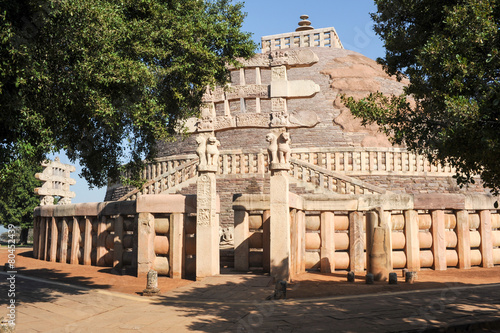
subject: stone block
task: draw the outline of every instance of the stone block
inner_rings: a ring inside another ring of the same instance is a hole
[[[398,281],[397,274],[398,273],[392,272],[390,273],[389,274],[389,284],[397,284]]]
[[[386,194],[384,195],[366,195],[360,196],[357,209],[364,211],[376,209],[391,210],[406,210],[413,209],[413,196],[406,194]]]

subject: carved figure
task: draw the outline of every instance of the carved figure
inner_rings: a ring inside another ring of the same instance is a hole
[[[271,125],[274,126],[285,126],[289,125],[289,116],[286,112],[282,111],[283,112],[273,112],[272,114],[272,118]],[[285,105],[283,101],[276,101],[274,105],[278,108],[284,108]]]
[[[266,135],[266,141],[269,142],[268,151],[269,156],[270,160],[269,162],[272,163],[278,163],[278,147],[277,140],[276,136],[272,133],[270,133]]]
[[[196,137],[196,142],[198,145],[198,149],[197,147],[196,152],[199,158],[199,165],[202,166],[206,165],[207,164],[206,151],[206,138],[202,135],[200,135]]]
[[[71,204],[71,199],[66,197],[61,198],[58,202],[58,205],[66,205]]]
[[[54,197],[52,196],[43,196],[43,197],[41,201],[40,206],[49,205],[53,205],[54,203]]]
[[[220,142],[215,138],[217,137],[209,137],[207,140],[206,151],[206,155],[207,163],[210,165],[217,165],[219,157],[219,152],[217,147],[220,146]]]
[[[289,145],[291,142],[290,137],[288,132],[285,132],[280,135],[278,142],[278,148],[279,163],[285,164],[290,162],[291,150],[290,146]]]
[[[198,131],[204,131],[213,130],[214,120],[212,117],[201,117],[203,118],[199,119],[197,123],[197,127]]]
[[[230,229],[228,228],[221,228],[219,231],[220,239],[220,243],[224,243],[228,244],[229,243],[233,240],[233,236]]]

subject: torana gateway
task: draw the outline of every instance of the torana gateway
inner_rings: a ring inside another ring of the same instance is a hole
[[[340,101],[341,93],[360,98],[377,91],[387,94],[400,94],[405,83],[388,76],[376,62],[358,53],[344,49],[334,28],[314,29],[305,15],[295,32],[262,37],[262,53],[242,62],[242,69],[231,68],[231,85],[206,91],[200,119],[188,119],[186,125],[191,137],[172,143],[159,143],[160,157],[143,171],[148,182],[142,189],[132,189],[115,183],[108,187],[105,202],[92,207],[38,208],[35,226],[38,235],[35,253],[40,259],[59,260],[57,254],[71,247],[72,255],[58,256],[73,263],[105,265],[142,274],[154,267],[161,274],[177,277],[202,277],[218,273],[221,266],[244,271],[263,270],[280,279],[288,279],[296,273],[309,269],[329,272],[333,270],[370,271],[384,279],[391,270],[407,268],[414,271],[427,267],[441,270],[450,267],[467,268],[478,265],[489,267],[500,262],[500,216],[493,206],[495,200],[479,184],[460,189],[453,178],[454,169],[431,165],[424,157],[410,153],[403,147],[393,147],[387,138],[374,127],[363,127]],[[60,249],[61,244],[70,242],[76,228],[83,235],[74,245]],[[57,245],[52,245],[51,239],[58,239]]]

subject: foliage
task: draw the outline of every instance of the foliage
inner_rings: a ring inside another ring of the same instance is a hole
[[[82,166],[82,175],[91,185],[102,186],[119,175],[121,164],[129,162],[137,166],[143,158],[152,159],[155,155],[155,143],[159,140],[169,140],[184,119],[197,114],[206,85],[224,84],[228,79],[227,63],[235,64],[235,57],[250,57],[255,47],[248,34],[240,31],[243,19],[242,4],[232,4],[230,0],[165,0],[0,0],[0,141],[0,174],[4,174],[12,162],[22,158],[36,164],[43,160],[47,153],[64,149],[73,162],[78,159]]]
[[[428,155],[435,162],[448,163],[457,168],[457,180],[462,184],[473,181],[474,175],[480,175],[484,185],[497,192],[500,188],[500,163],[496,162],[500,154],[500,108],[500,93],[499,84],[500,58],[499,51],[500,5],[497,1],[479,0],[460,1],[456,0],[376,0],[377,12],[372,14],[376,32],[385,42],[386,54],[384,59],[378,59],[389,74],[409,78],[410,82],[403,95],[390,97],[375,93],[359,101],[344,96],[344,102],[356,117],[361,117],[364,124],[377,123],[382,131],[391,136],[394,143],[407,145],[411,150]]]
[[[0,223],[6,227],[10,224],[21,227],[27,235],[27,229],[33,226],[33,212],[35,207],[39,205],[40,201],[39,197],[34,194],[34,188],[41,185],[41,182],[35,179],[35,173],[43,171],[41,166],[23,163],[23,160],[17,160],[4,169],[0,176]]]

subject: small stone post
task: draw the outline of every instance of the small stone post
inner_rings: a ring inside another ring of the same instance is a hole
[[[196,140],[198,144],[197,153],[200,159],[198,167],[197,192],[197,215],[196,238],[196,279],[199,280],[205,277],[216,275],[220,273],[219,258],[219,221],[217,211],[217,204],[216,181],[215,175],[218,169],[219,157],[218,147],[220,143],[212,133],[203,133],[198,136]]]
[[[270,272],[272,277],[277,281],[289,281],[291,272],[290,251],[290,209],[288,192],[289,188],[288,172],[290,169],[289,161],[290,157],[289,136],[286,131],[280,134],[270,133],[266,136],[266,141],[270,142],[268,148],[271,174],[270,185],[270,255],[271,259],[270,266]]]
[[[157,271],[153,270],[149,270],[147,274],[147,284],[146,289],[143,290],[143,296],[152,296],[157,295],[160,293],[160,289],[158,287],[158,275]]]

